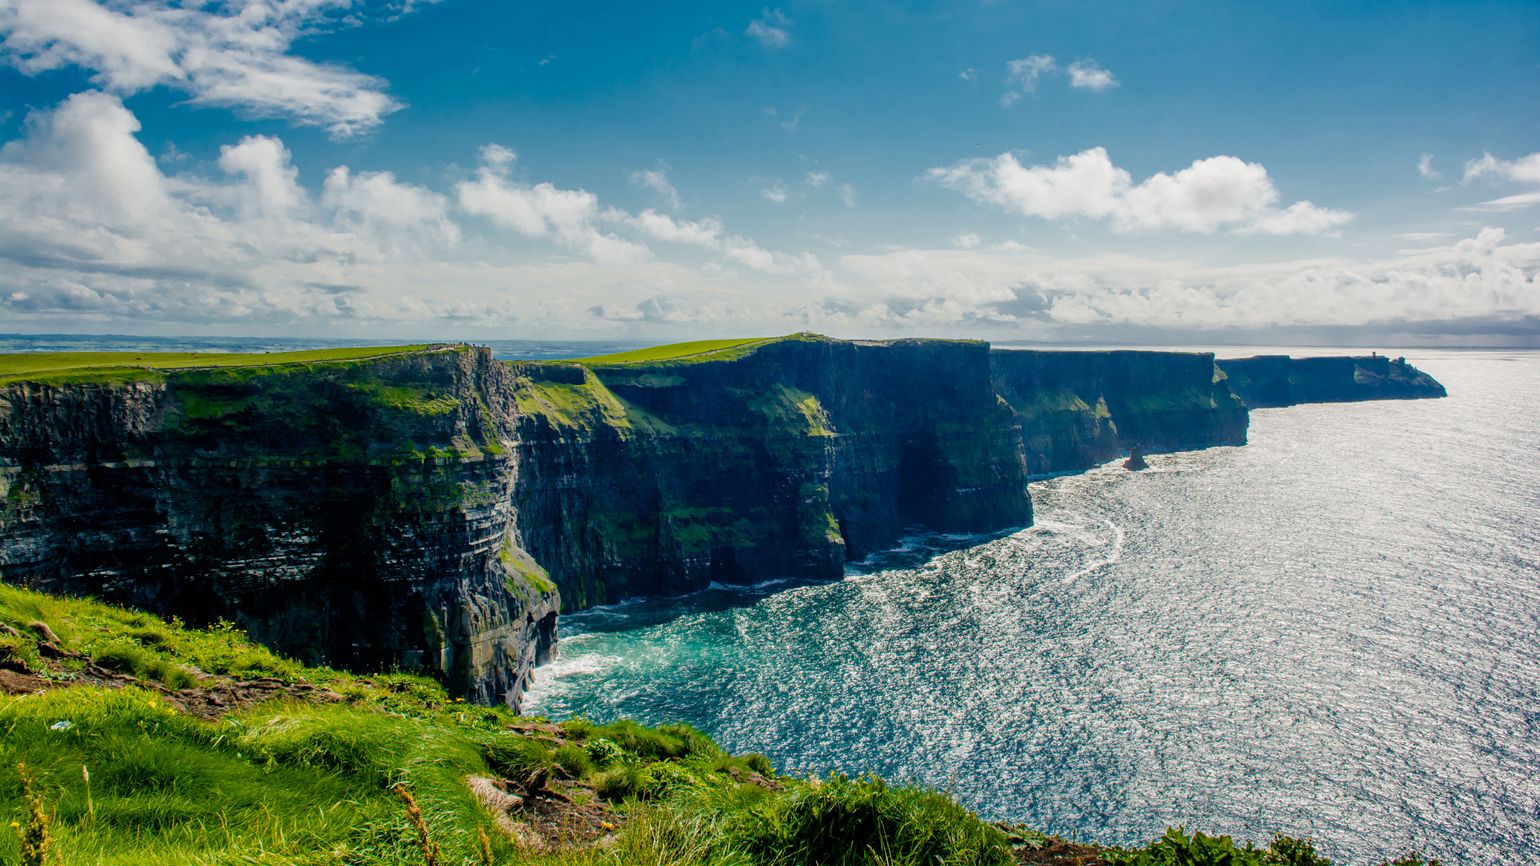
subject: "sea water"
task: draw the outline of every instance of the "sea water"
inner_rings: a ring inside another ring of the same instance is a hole
[[[842,582],[714,589],[684,598],[646,600],[562,617],[561,659],[540,671],[527,706],[549,716],[689,721],[734,750],[765,752],[785,773],[868,772],[948,790],[980,813],[1085,840],[1133,844],[1176,824],[1265,842],[1273,832],[1314,836],[1338,862],[1371,863],[1412,846],[1465,865],[1540,863],[1540,353],[1422,351],[1408,358],[1446,384],[1448,399],[1303,406],[1253,411],[1249,446],[1150,457],[1151,469],[1133,474],[1114,465],[1032,484],[1038,522],[1029,529],[980,540],[921,536],[852,568]]]

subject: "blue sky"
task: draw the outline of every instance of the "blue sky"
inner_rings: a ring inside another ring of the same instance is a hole
[[[174,4],[150,0],[0,0],[0,331],[488,338],[677,337],[815,330],[849,336],[966,335],[998,340],[1536,342],[1540,326],[1540,7],[1533,3],[1232,4],[938,3],[626,4],[291,0]]]

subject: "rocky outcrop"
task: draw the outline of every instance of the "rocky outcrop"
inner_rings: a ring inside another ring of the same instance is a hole
[[[1212,354],[1144,351],[1058,351],[996,350],[991,353],[993,386],[1019,417],[1028,467],[1034,475],[1080,471],[1121,456],[1137,446],[1146,454],[1245,443],[1248,424],[1247,411],[1222,380]]]
[[[1280,407],[1306,403],[1446,397],[1445,388],[1432,377],[1407,363],[1404,359],[1377,355],[1295,358],[1277,355],[1222,360],[1218,362],[1232,390],[1251,408]]]
[[[535,666],[555,653],[557,613],[637,596],[680,594],[710,585],[791,577],[838,578],[847,562],[893,544],[908,530],[986,533],[1031,523],[1030,476],[1089,469],[1138,447],[1143,453],[1245,443],[1248,415],[1208,353],[992,351],[982,342],[921,340],[858,342],[796,336],[664,361],[497,363],[484,348],[445,346],[354,360],[160,371],[123,369],[0,385],[0,578],[46,590],[94,596],[199,623],[232,619],[259,641],[303,660],[364,670],[403,669],[429,672],[471,700],[517,702]],[[1438,384],[1402,363],[1379,359],[1257,359],[1223,363],[1240,393],[1258,401],[1442,395]]]
[[[455,347],[348,363],[219,368],[146,375],[147,381],[12,384],[0,388],[0,566],[4,579],[50,591],[99,597],[204,624],[223,617],[244,627],[253,638],[302,660],[366,670],[401,668],[430,671],[470,698],[491,702],[520,694],[530,669],[554,650],[557,595],[539,573],[520,569],[510,493],[518,469],[505,442],[512,425],[506,369],[485,350]]]

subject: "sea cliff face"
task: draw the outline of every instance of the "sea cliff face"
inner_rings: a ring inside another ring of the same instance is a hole
[[[994,387],[1019,417],[1028,466],[1035,475],[1085,470],[1139,447],[1146,453],[1245,444],[1248,422],[1246,408],[1224,383],[1212,354],[1144,351],[1056,351],[996,350],[991,353]]]
[[[1434,398],[1447,396],[1444,387],[1432,377],[1405,362],[1404,358],[1392,359],[1386,356],[1328,357],[1294,358],[1288,356],[1275,355],[1221,360],[1218,364],[1228,378],[1230,387],[1251,408],[1281,407],[1304,403],[1361,401],[1365,400]]]
[[[741,357],[659,364],[515,365],[516,392],[523,415],[520,437],[522,481],[515,493],[520,529],[528,549],[560,585],[568,610],[642,594],[674,594],[701,589],[711,582],[751,582],[777,577],[838,578],[846,561],[896,542],[907,526],[978,533],[1030,523],[1031,512],[1018,424],[989,387],[987,344],[933,341],[854,343],[807,337],[774,342]]]
[[[519,694],[528,670],[554,648],[557,598],[550,584],[519,571],[510,494],[517,468],[503,439],[510,427],[505,368],[482,349],[455,348],[346,363],[170,371],[138,381],[15,383],[0,388],[0,562],[5,580],[50,591],[95,597],[204,623],[224,618],[243,626],[255,639],[303,660],[369,670],[399,666],[433,672],[461,693],[485,702]]]
[[[302,660],[368,671],[398,667],[435,674],[460,696],[516,704],[535,666],[555,653],[557,613],[645,595],[681,594],[719,582],[742,583],[789,577],[838,578],[847,562],[892,545],[908,530],[983,533],[1031,524],[1030,476],[1087,469],[1139,446],[1149,452],[1245,443],[1247,416],[1240,399],[1336,399],[1443,394],[1431,377],[1385,359],[1258,359],[1224,363],[1235,393],[1208,353],[992,351],[982,342],[922,340],[855,342],[796,335],[664,360],[609,359],[554,363],[499,363],[484,349],[456,345],[343,361],[25,377],[0,385],[0,578],[54,592],[89,595],[202,624],[228,618],[261,642]]]

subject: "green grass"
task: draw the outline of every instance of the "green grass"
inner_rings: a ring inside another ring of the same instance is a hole
[[[164,371],[218,367],[243,367],[349,361],[420,351],[430,348],[427,344],[404,346],[356,347],[269,353],[167,352],[47,352],[0,354],[0,384],[22,381],[31,381],[48,383],[125,381],[161,378]]]
[[[619,353],[575,359],[576,363],[599,366],[642,364],[681,361],[725,360],[741,356],[758,347],[785,338],[762,337],[692,341],[656,346]]]

